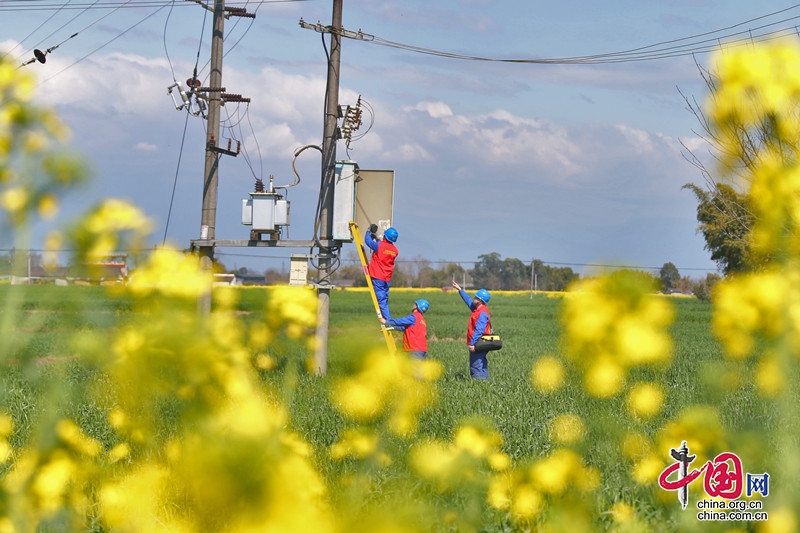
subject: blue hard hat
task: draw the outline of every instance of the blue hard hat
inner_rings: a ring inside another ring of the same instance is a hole
[[[491,296],[488,290],[484,289],[481,289],[476,292],[475,297],[483,302],[483,303],[488,304],[489,300],[490,300]]]
[[[419,299],[415,301],[415,304],[420,312],[424,314],[429,308],[429,302],[425,299]]]
[[[398,233],[396,229],[393,227],[391,227],[384,231],[384,237],[390,242],[394,242],[396,241],[398,237]]]

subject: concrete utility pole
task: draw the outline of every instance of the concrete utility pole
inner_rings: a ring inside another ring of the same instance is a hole
[[[338,106],[338,98],[340,78],[340,66],[342,19],[342,0],[333,0],[333,10],[330,37],[330,55],[328,65],[322,153],[322,166],[321,203],[318,223],[319,233],[318,306],[315,355],[315,367],[318,374],[323,375],[327,372],[328,325],[330,302],[330,267],[336,251],[332,244],[333,230],[333,205],[336,153]]]
[[[215,0],[213,12],[213,28],[211,48],[210,73],[208,97],[206,148],[201,221],[200,241],[209,241],[213,244],[199,247],[201,269],[210,272],[212,268],[214,252],[215,227],[219,165],[219,153],[214,150],[219,138],[221,94],[222,88],[222,70],[224,26],[225,11],[224,0]],[[198,309],[202,314],[209,315],[211,307],[211,295],[210,290],[207,296],[198,302]]]

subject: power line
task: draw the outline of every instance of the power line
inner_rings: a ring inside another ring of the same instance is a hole
[[[653,60],[709,53],[722,48],[741,46],[793,36],[799,33],[798,24],[799,15],[785,18],[759,26],[731,31],[746,25],[776,16],[798,8],[800,3],[787,8],[754,18],[723,28],[686,37],[664,41],[649,45],[616,52],[567,57],[543,58],[498,58],[479,55],[467,55],[417,46],[389,40],[359,31],[355,32],[343,29],[336,31],[340,36],[378,45],[423,54],[462,60],[527,64],[569,65],[582,64],[603,64]],[[335,29],[319,24],[309,24],[301,19],[300,26],[323,33],[335,32]]]
[[[164,7],[170,4],[172,0],[133,0],[129,2],[119,1],[91,2],[79,2],[75,3],[65,2],[54,2],[50,0],[0,0],[0,11],[41,11],[71,9],[106,9],[123,7],[128,8],[155,7]],[[313,0],[264,0],[260,3],[294,3],[305,2]],[[225,2],[230,6],[247,6],[253,0]],[[192,3],[182,2],[177,6],[193,7]]]

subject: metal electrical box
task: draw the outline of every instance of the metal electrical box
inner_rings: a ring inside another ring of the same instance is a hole
[[[356,181],[358,173],[358,166],[356,162],[352,161],[338,161],[335,166],[334,186],[333,225],[333,239],[341,241],[352,241],[352,236],[350,231],[349,222],[354,219],[355,209],[355,199]]]
[[[276,193],[262,192],[250,193],[250,198],[242,200],[242,225],[251,225],[255,231],[272,232],[277,231],[277,226],[284,226],[289,225],[289,202]]]
[[[308,256],[305,254],[291,254],[290,263],[290,275],[289,286],[305,286],[309,283],[307,282],[308,264]]]
[[[377,224],[379,235],[392,226],[393,214],[394,170],[371,170],[359,169],[356,184],[356,211],[354,220],[362,231],[366,231],[370,224]]]

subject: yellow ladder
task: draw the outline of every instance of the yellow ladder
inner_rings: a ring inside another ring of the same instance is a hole
[[[380,308],[368,270],[368,261],[364,249],[363,243],[358,226],[354,221],[350,221],[349,225],[358,253],[359,257],[373,303],[377,317],[380,318],[381,316]],[[394,354],[396,350],[395,342],[390,330],[382,324],[380,325],[390,353]]]

